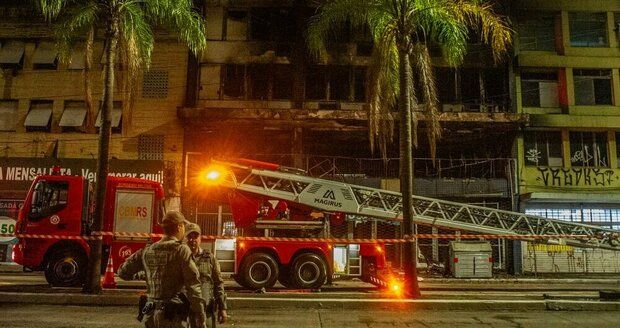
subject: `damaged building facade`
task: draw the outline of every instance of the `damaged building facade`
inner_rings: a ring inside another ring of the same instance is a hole
[[[309,1],[208,1],[202,10],[207,22],[208,49],[200,58],[190,59],[188,74],[187,104],[178,112],[185,125],[184,147],[185,151],[184,209],[193,213],[197,221],[226,223],[226,207],[201,204],[200,193],[192,189],[192,177],[196,176],[210,157],[246,157],[274,162],[307,170],[310,174],[394,190],[398,190],[398,145],[396,137],[388,152],[387,162],[370,149],[366,100],[366,74],[372,50],[370,35],[362,30],[344,29],[335,34],[328,46],[328,60],[319,62],[307,49],[305,35],[307,21],[317,11]],[[415,153],[416,194],[508,209],[516,208],[516,162],[513,157],[515,141],[528,116],[517,112],[511,104],[510,59],[495,66],[489,51],[472,36],[469,53],[463,66],[456,68],[448,67],[438,46],[431,48],[441,104],[440,119],[444,136],[439,142],[436,162],[432,162],[424,137]],[[398,227],[385,226],[374,230],[371,222],[351,222],[339,235],[359,238],[399,236]],[[447,240],[428,240],[420,247],[423,253],[437,261],[447,257]],[[506,269],[506,252],[511,250],[504,241],[494,241],[496,267]],[[422,119],[420,135],[424,135],[424,123]],[[221,229],[221,225],[212,225],[210,229]]]

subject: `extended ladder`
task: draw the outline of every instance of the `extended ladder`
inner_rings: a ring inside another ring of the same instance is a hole
[[[216,162],[226,167],[227,173],[224,179],[223,186],[237,190],[298,203],[327,212],[334,212],[371,217],[387,221],[402,221],[402,197],[401,193],[306,176],[300,172],[280,167],[273,169],[257,168],[241,164],[226,162]],[[620,250],[620,232],[610,229],[513,212],[419,196],[413,196],[413,205],[414,219],[416,223],[452,229],[504,235],[560,235],[583,236],[579,238],[563,239],[564,243],[576,246],[589,247],[598,247],[616,250]]]

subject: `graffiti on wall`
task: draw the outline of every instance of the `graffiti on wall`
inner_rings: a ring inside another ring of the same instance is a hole
[[[542,167],[537,167],[538,172],[539,174],[536,180],[543,183],[546,186],[562,187],[579,186],[603,187],[610,186],[620,180],[620,177],[614,170],[606,168],[564,168]]]

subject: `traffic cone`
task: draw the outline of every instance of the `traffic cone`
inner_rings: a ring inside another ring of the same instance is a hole
[[[102,284],[102,287],[108,289],[113,289],[117,288],[117,285],[115,279],[113,268],[113,263],[112,256],[110,253],[108,260]]]

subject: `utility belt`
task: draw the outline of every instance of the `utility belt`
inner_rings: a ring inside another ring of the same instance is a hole
[[[146,295],[141,295],[139,300],[138,309],[138,314],[136,318],[141,323],[145,315],[152,315],[155,310],[162,311],[165,319],[171,321],[177,318],[186,321],[190,311],[190,306],[188,298],[184,294],[180,293],[178,296],[179,301],[175,300],[149,300]]]

